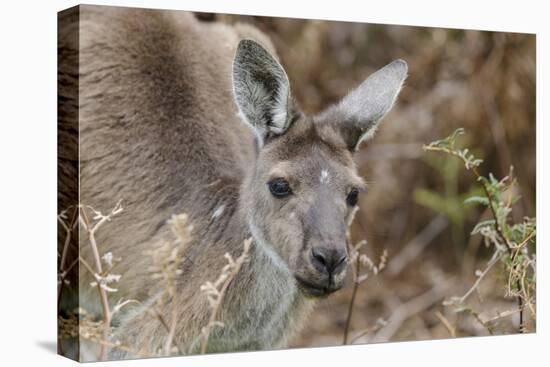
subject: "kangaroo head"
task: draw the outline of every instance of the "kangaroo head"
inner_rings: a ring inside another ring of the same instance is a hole
[[[242,202],[247,213],[248,226],[257,244],[270,255],[274,262],[294,275],[301,290],[309,296],[324,296],[343,286],[348,260],[346,231],[356,209],[359,193],[366,189],[354,166],[353,153],[361,142],[371,137],[375,131],[378,123],[393,105],[407,74],[407,64],[401,60],[394,61],[373,74],[338,103],[316,116],[304,116],[291,97],[289,79],[279,62],[257,43],[250,40],[244,40],[239,43],[233,66],[233,81],[234,97],[243,120],[252,127],[259,140],[260,148],[256,162],[242,189]]]

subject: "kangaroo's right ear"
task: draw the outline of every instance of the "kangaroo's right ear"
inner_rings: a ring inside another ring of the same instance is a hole
[[[233,64],[233,90],[235,101],[244,120],[253,127],[260,140],[261,144],[270,136],[283,134],[289,127],[293,120],[294,110],[292,99],[290,93],[290,84],[287,76],[283,68],[275,58],[259,44],[251,40],[241,40],[238,46]]]

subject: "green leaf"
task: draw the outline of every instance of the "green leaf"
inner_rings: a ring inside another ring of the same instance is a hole
[[[478,204],[486,206],[489,206],[489,201],[487,197],[477,196],[473,196],[464,200],[464,204]]]
[[[453,149],[454,147],[455,142],[458,137],[459,136],[464,134],[464,129],[462,128],[458,128],[449,136],[443,139],[437,140],[432,142],[427,146],[430,147],[445,148],[449,149]]]
[[[489,179],[491,184],[497,186],[499,185],[499,182],[492,173],[489,173]]]
[[[490,227],[494,228],[495,224],[496,223],[494,219],[488,219],[490,220],[486,220],[478,222],[473,229],[471,233],[472,235],[480,232],[482,228],[486,227]]]

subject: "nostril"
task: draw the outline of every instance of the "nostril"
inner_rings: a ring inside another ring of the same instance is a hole
[[[335,268],[339,267],[341,265],[347,261],[347,254],[343,254],[337,261],[334,267]]]
[[[316,247],[311,249],[312,264],[319,272],[326,273],[330,275],[337,272],[344,268],[344,264],[346,263],[348,258],[347,253],[333,248],[320,247]]]
[[[312,251],[312,255],[315,260],[321,265],[324,267],[327,265],[325,256],[319,249],[313,248]]]

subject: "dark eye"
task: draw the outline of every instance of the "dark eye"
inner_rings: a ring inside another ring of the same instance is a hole
[[[351,206],[356,206],[358,201],[358,195],[359,193],[357,189],[355,188],[353,188],[348,195],[346,199],[348,205]]]
[[[272,195],[278,198],[282,198],[287,196],[291,194],[293,192],[292,191],[288,182],[288,181],[283,178],[277,178],[267,183],[272,194]]]

